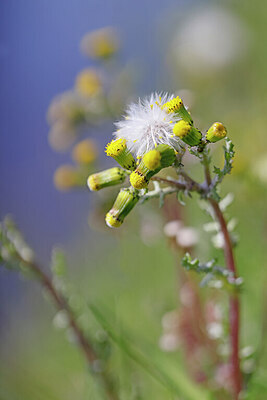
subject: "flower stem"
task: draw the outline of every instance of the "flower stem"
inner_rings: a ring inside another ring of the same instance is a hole
[[[238,293],[232,293],[230,297],[229,314],[231,350],[231,358],[230,360],[232,372],[232,382],[234,399],[238,400],[242,387],[242,377],[240,369],[239,352],[239,340],[240,318],[240,305]],[[233,274],[236,279],[237,277],[237,271],[235,263],[232,244],[226,221],[217,201],[211,198],[208,199],[208,200],[213,209],[213,210],[220,225],[221,232],[224,239],[224,254],[226,266]],[[208,162],[204,162],[205,179],[208,187],[211,183],[211,177]]]
[[[65,298],[59,293],[53,284],[49,276],[45,274],[41,268],[35,263],[31,262],[27,262],[26,264],[29,269],[34,272],[35,275],[44,288],[47,289],[53,299],[56,306],[59,310],[63,310],[67,313],[69,321],[69,325],[74,331],[78,341],[80,348],[84,355],[90,367],[99,358],[94,349],[88,338],[86,338],[76,321],[75,317]],[[104,370],[97,374],[98,379],[101,386],[104,390],[108,400],[118,400],[119,398],[115,390],[114,385],[112,381],[108,375],[105,370]],[[25,264],[24,260],[20,259],[24,264]]]

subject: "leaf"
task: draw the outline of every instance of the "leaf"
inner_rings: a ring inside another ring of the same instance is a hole
[[[223,168],[221,169],[215,166],[214,165],[214,170],[215,178],[214,187],[216,187],[223,179],[225,175],[230,173],[231,172],[234,155],[235,155],[234,146],[232,142],[229,138],[225,138],[224,155],[224,159],[225,159]]]
[[[182,266],[188,270],[192,270],[199,274],[205,274],[205,276],[202,280],[200,284],[201,287],[205,286],[210,283],[212,279],[220,280],[226,288],[232,289],[236,290],[241,288],[243,284],[243,280],[241,277],[235,278],[232,272],[225,268],[216,265],[216,259],[213,259],[205,263],[200,263],[196,257],[193,261],[189,253],[186,253],[182,260]]]

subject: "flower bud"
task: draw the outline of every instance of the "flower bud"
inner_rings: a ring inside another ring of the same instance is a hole
[[[96,145],[94,141],[90,139],[85,139],[75,145],[72,152],[72,156],[73,160],[77,162],[79,164],[89,164],[94,161],[97,157],[98,155],[98,151]]]
[[[121,139],[114,140],[107,144],[106,148],[106,152],[107,156],[109,156],[113,158],[124,168],[128,170],[134,170],[136,167],[136,163],[132,155],[127,148],[125,139],[119,138]]]
[[[79,94],[80,94],[85,97],[89,97],[97,95],[102,89],[102,84],[100,79],[96,71],[92,69],[88,68],[79,73],[76,78],[75,84],[75,88]]]
[[[78,186],[82,186],[85,183],[83,177],[76,168],[70,165],[62,165],[55,171],[54,178],[54,183],[57,189],[59,190],[66,191]]]
[[[119,43],[116,31],[113,28],[107,27],[91,32],[87,33],[83,38],[81,42],[81,48],[84,54],[95,59],[107,59],[114,55],[118,51]]]
[[[123,222],[125,218],[130,212],[136,204],[138,202],[139,198],[138,194],[131,188],[125,188],[121,189],[118,195],[112,208],[106,215],[106,224],[111,228],[115,227],[119,227]]]
[[[130,182],[134,188],[139,189],[146,188],[148,184],[151,177],[157,173],[162,169],[172,165],[175,160],[175,151],[169,146],[164,144],[160,144],[154,149],[146,153],[143,157],[138,167],[130,176]]]
[[[175,98],[174,98],[163,105],[163,108],[167,110],[168,113],[175,113],[182,118],[182,119],[190,124],[194,123],[189,113],[186,109],[181,98],[178,96]]]
[[[88,187],[92,191],[97,191],[103,188],[116,185],[122,183],[125,179],[126,174],[125,173],[122,169],[118,167],[114,167],[89,176],[87,182]]]
[[[183,120],[179,120],[174,126],[173,131],[174,135],[178,137],[182,140],[187,144],[191,146],[195,146],[200,144],[202,136],[200,131],[199,131],[187,122]]]
[[[227,133],[227,131],[223,124],[219,122],[214,122],[207,132],[206,137],[207,141],[211,142],[212,143],[216,142],[226,137]]]

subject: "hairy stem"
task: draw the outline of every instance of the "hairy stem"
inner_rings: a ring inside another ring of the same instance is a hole
[[[231,350],[231,360],[230,358],[232,373],[232,380],[234,399],[238,400],[242,387],[242,377],[240,369],[239,352],[239,340],[240,318],[240,305],[238,293],[232,293],[230,297],[229,314]],[[224,240],[224,254],[226,266],[233,274],[236,279],[237,277],[237,271],[235,263],[232,244],[230,236],[224,216],[219,206],[218,202],[211,198],[207,199],[212,207],[216,217],[220,225],[220,227]],[[208,162],[204,162],[205,181],[208,187],[211,183],[211,177]]]
[[[74,331],[78,341],[80,348],[84,355],[90,367],[97,360],[99,359],[93,347],[88,338],[86,338],[77,323],[74,315],[66,300],[57,290],[53,284],[49,276],[45,274],[39,266],[35,263],[31,262],[27,262],[26,264],[29,269],[33,271],[35,275],[44,288],[48,291],[53,299],[56,306],[58,310],[63,310],[67,313],[69,321],[69,325]],[[118,400],[119,398],[115,390],[114,385],[112,381],[104,369],[102,372],[98,373],[97,377],[100,383],[102,388],[104,388],[106,395],[107,400]],[[20,258],[20,261],[25,265],[25,261]]]
[[[155,176],[151,178],[151,181],[157,181],[162,183],[165,184],[176,187],[178,189],[176,190],[181,190],[185,191],[186,190],[191,191],[195,191],[201,194],[202,193],[206,192],[205,191],[202,186],[198,183],[194,181],[194,180],[187,176],[187,180],[185,183],[179,182],[175,180],[170,179],[157,176]]]

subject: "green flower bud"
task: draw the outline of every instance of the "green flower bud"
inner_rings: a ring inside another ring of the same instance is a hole
[[[182,99],[178,96],[177,97],[169,101],[163,105],[163,108],[167,110],[168,113],[175,113],[182,118],[182,119],[190,124],[194,123],[189,113],[184,106]]]
[[[200,131],[199,131],[187,122],[183,120],[179,120],[174,126],[173,131],[174,135],[178,137],[182,140],[187,144],[191,146],[195,146],[200,144],[202,136]]]
[[[134,170],[136,167],[136,163],[134,158],[130,152],[127,148],[125,139],[119,138],[121,139],[114,140],[107,144],[106,148],[106,152],[107,156],[109,156],[113,158],[124,168],[128,170]]]
[[[164,144],[160,144],[154,149],[146,153],[143,157],[138,167],[130,176],[130,182],[134,188],[139,189],[146,188],[148,184],[151,177],[157,173],[162,169],[172,165],[175,160],[175,151],[169,146]]]
[[[112,208],[106,215],[106,223],[110,228],[118,227],[122,224],[125,218],[130,212],[136,204],[138,202],[139,198],[138,194],[131,188],[125,188],[121,189],[118,195]]]
[[[125,179],[126,175],[125,171],[118,167],[114,167],[89,176],[87,182],[88,186],[91,191],[97,191],[103,188],[116,185],[122,183]]]
[[[219,122],[214,122],[207,132],[206,137],[207,141],[211,142],[212,143],[216,142],[226,137],[227,133],[227,131],[223,124]]]

